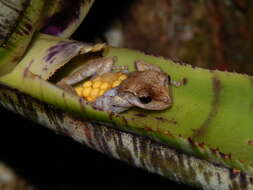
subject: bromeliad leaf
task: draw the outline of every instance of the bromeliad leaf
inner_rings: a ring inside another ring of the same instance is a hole
[[[31,45],[29,52],[19,63],[18,67],[28,70],[34,74],[45,80],[47,80],[59,69],[67,63],[76,56],[88,53],[92,53],[98,52],[105,48],[105,44],[98,44],[93,46],[88,44],[83,43],[55,37],[41,34],[37,36]]]
[[[253,152],[252,145],[252,138],[253,130],[251,126],[252,120],[251,116],[253,111],[251,108],[253,96],[252,89],[252,77],[240,74],[206,70],[184,65],[180,65],[164,59],[147,55],[131,50],[109,47],[104,45],[92,46],[88,46],[81,43],[47,36],[40,36],[34,41],[32,49],[29,50],[19,65],[14,71],[0,79],[1,83],[8,85],[32,96],[33,97],[66,111],[100,122],[104,122],[108,125],[149,137],[155,140],[176,148],[187,153],[227,167],[238,169],[250,174],[253,174],[252,166],[253,162],[252,157]],[[81,98],[66,92],[50,82],[46,80],[54,73],[60,72],[59,68],[68,62],[75,65],[85,64],[89,59],[93,59],[94,56],[88,56],[84,53],[97,52],[94,57],[117,57],[116,65],[127,65],[130,71],[134,71],[134,61],[141,60],[159,67],[166,73],[171,76],[172,80],[183,81],[182,87],[172,87],[172,96],[173,100],[171,108],[164,111],[146,111],[138,109],[132,109],[126,112],[119,114],[112,114],[107,112],[94,109]],[[244,98],[242,102],[242,95]]]
[[[69,37],[76,29],[85,17],[94,1],[95,0],[77,0],[74,4],[69,0],[57,0],[53,1],[45,0],[16,0],[8,1],[4,0],[0,2],[1,11],[0,20],[0,76],[4,75],[11,71],[15,67],[27,48],[35,32],[41,28],[41,31],[47,33],[64,37]],[[73,4],[72,9],[69,9],[69,4]]]
[[[18,61],[21,57],[25,51],[30,41],[32,36],[42,21],[42,14],[46,1],[38,0],[25,0],[27,1],[21,0],[23,1],[0,1],[1,12],[0,21],[0,45],[1,43],[0,50],[0,76],[5,74],[15,67]]]

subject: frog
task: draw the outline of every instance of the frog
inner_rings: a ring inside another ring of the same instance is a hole
[[[62,79],[56,83],[57,86],[72,94],[77,95],[76,91],[74,90],[73,86],[82,81],[88,79],[93,79],[99,76],[102,77],[108,73],[113,73],[118,70],[119,70],[127,75],[127,78],[124,80],[117,86],[108,90],[94,101],[88,103],[92,105],[96,109],[117,113],[123,112],[133,107],[136,107],[147,110],[164,110],[170,108],[172,105],[171,85],[177,86],[177,87],[181,85],[180,82],[172,81],[169,75],[164,72],[158,67],[152,64],[146,62],[142,60],[138,60],[134,61],[135,71],[129,72],[127,66],[116,66],[116,57],[110,58],[98,58],[89,62],[85,64],[79,69],[68,76]]]

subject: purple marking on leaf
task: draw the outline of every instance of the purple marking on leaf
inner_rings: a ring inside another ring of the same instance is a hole
[[[57,58],[53,57],[55,58],[52,58],[49,62],[51,65],[55,60]]]
[[[47,19],[44,26],[41,30],[41,32],[48,34],[55,35],[57,35],[61,33],[70,25],[76,20],[79,18],[80,12],[80,8],[85,2],[85,0],[75,0],[74,2],[69,0],[62,0],[61,3],[61,7],[59,11]]]
[[[49,48],[48,51],[47,55],[43,58],[45,61],[51,64],[53,63],[56,58],[57,55],[58,57],[60,53],[61,57],[67,57],[75,51],[78,46],[79,45],[75,43],[77,42],[59,42],[58,44]]]
[[[55,35],[56,36],[62,32],[62,29],[60,27],[54,26],[49,26],[45,28],[44,29],[43,33]]]

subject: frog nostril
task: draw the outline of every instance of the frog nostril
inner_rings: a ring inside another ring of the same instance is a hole
[[[142,96],[140,97],[139,98],[140,102],[144,104],[147,104],[151,102],[152,100],[153,99],[149,96]]]

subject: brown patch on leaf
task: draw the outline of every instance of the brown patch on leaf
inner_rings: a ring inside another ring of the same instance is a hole
[[[233,174],[239,174],[241,171],[237,169],[232,169]]]
[[[188,79],[184,77],[182,80],[182,84],[185,85],[188,83]]]
[[[133,115],[136,115],[134,116],[141,117],[147,117],[147,115],[143,113],[137,113]]]
[[[31,74],[30,70],[30,66],[31,67],[34,61],[35,60],[31,60],[27,67],[26,66],[23,72],[23,78],[26,78],[27,77],[30,72]]]
[[[164,122],[170,123],[174,125],[177,125],[178,123],[176,120],[164,118],[165,117],[154,117],[155,119],[159,121]]]
[[[248,143],[248,145],[253,146],[253,140],[249,140]]]
[[[94,147],[95,148],[96,147],[92,141],[93,137],[92,132],[89,127],[84,127],[83,129],[85,136],[87,140],[88,141],[84,143],[87,143],[90,147]]]
[[[212,120],[218,113],[220,101],[220,95],[222,88],[221,82],[218,78],[218,77],[214,75],[213,78],[213,84],[212,82],[213,90],[213,99],[211,109],[206,119],[200,128],[194,133],[193,132],[192,138],[195,139],[204,135],[207,131],[210,124]]]

